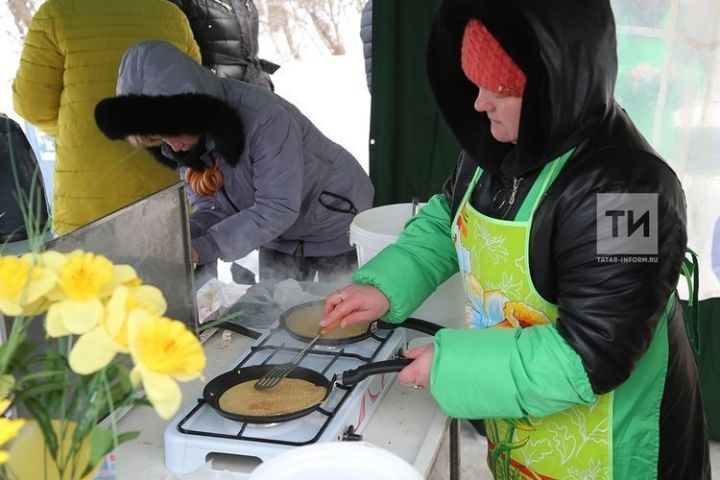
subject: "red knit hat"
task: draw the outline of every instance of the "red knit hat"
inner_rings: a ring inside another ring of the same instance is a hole
[[[463,71],[467,78],[480,87],[496,95],[522,97],[526,81],[526,76],[498,42],[495,38],[479,20],[470,20],[466,26],[463,37],[461,51],[461,62]]]

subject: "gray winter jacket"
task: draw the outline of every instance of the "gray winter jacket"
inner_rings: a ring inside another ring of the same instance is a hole
[[[277,95],[258,87],[228,78],[218,78],[167,42],[147,40],[129,49],[122,59],[115,101],[120,102],[129,95],[142,102],[143,111],[135,115],[135,124],[145,124],[157,117],[162,126],[154,129],[155,133],[183,133],[204,134],[208,152],[201,158],[209,167],[212,150],[218,145],[233,140],[214,133],[229,125],[197,127],[198,119],[212,123],[224,118],[219,112],[203,112],[204,103],[190,111],[162,113],[158,100],[173,98],[173,108],[185,105],[187,94],[197,94],[193,99],[217,99],[230,107],[240,121],[232,136],[243,136],[244,144],[236,158],[224,158],[220,165],[224,180],[224,189],[210,196],[202,197],[187,189],[192,208],[191,221],[192,243],[202,264],[219,258],[231,262],[262,246],[286,253],[314,257],[341,254],[354,248],[349,244],[349,226],[355,213],[371,207],[374,190],[368,175],[349,152],[323,135],[296,107]],[[122,126],[117,137],[133,133],[150,133],[146,127]],[[111,110],[108,118],[121,122],[118,118],[132,115],[113,115]],[[173,159],[173,152],[167,148],[161,153]],[[98,118],[99,127],[107,132]]]

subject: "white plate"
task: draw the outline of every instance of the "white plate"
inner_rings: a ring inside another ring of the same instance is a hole
[[[299,447],[276,456],[259,466],[250,476],[250,480],[398,480],[422,480],[421,475],[409,464],[399,457],[381,448],[366,442],[330,442]]]

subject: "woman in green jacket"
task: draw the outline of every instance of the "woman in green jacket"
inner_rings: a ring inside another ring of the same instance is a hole
[[[407,223],[401,237],[362,267],[349,285],[327,297],[323,326],[381,319],[399,324],[449,276],[460,270],[467,297],[465,319],[469,329],[442,329],[430,345],[405,352],[414,361],[399,374],[400,381],[428,388],[444,412],[456,418],[484,419],[488,437],[488,462],[496,478],[691,479],[710,478],[708,448],[697,371],[675,291],[687,243],[684,194],[675,174],[648,144],[612,96],[617,69],[614,20],[608,0],[535,2],[475,0],[445,0],[437,11],[427,49],[427,73],[436,102],[464,150],[444,192],[431,198],[426,207]]]

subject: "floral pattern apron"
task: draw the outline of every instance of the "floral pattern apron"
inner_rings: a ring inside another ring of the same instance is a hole
[[[467,297],[465,320],[470,328],[521,328],[552,323],[558,316],[557,306],[545,301],[535,289],[530,275],[528,242],[533,213],[549,186],[560,171],[573,151],[547,164],[532,186],[515,220],[510,221],[491,218],[476,211],[467,201],[482,172],[477,170],[453,223],[453,236]],[[589,406],[580,405],[544,418],[525,417],[518,419],[485,419],[488,438],[488,462],[496,479],[609,478],[611,471],[611,438],[609,424],[613,393],[599,396],[596,402]]]
[[[652,340],[645,354],[636,364],[630,378],[611,392],[597,396],[593,405],[579,405],[542,418],[528,416],[517,419],[485,419],[488,441],[488,462],[496,479],[605,479],[656,478],[659,447],[659,416],[668,361],[667,318],[674,307],[675,297],[673,292],[667,301],[664,312],[658,320]],[[521,328],[554,323],[558,316],[558,307],[542,298],[531,280],[529,260],[529,239],[533,215],[546,192],[572,154],[572,149],[546,165],[530,189],[514,220],[493,219],[475,210],[468,200],[483,172],[478,169],[452,223],[452,234],[467,298],[465,320],[469,328]]]

